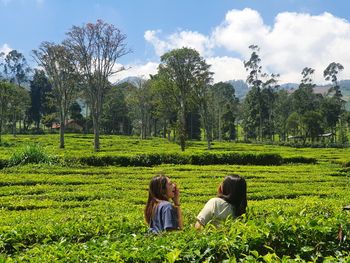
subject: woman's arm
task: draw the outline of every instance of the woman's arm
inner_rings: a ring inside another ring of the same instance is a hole
[[[183,229],[183,220],[182,213],[180,205],[180,194],[179,189],[176,185],[175,188],[175,194],[173,199],[174,205],[177,211],[177,219],[179,227],[179,229]]]
[[[178,217],[177,219],[180,231],[182,228],[183,230],[183,220],[182,213],[180,205],[174,205],[175,209],[176,207],[177,213],[177,217]]]
[[[208,201],[200,212],[196,217],[197,221],[195,224],[195,228],[198,229],[202,229],[209,221],[213,219],[214,213],[215,199],[213,198]]]

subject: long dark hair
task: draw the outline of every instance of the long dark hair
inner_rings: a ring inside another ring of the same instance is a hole
[[[234,207],[234,216],[239,216],[245,213],[246,213],[247,201],[247,187],[246,182],[244,178],[238,175],[234,174],[227,176],[220,185],[218,189],[218,197],[223,199]]]
[[[154,177],[153,177],[149,185],[149,192],[148,199],[144,212],[145,219],[148,225],[149,224],[153,215],[154,211],[158,204],[160,200],[168,200],[167,196],[166,195],[166,191],[167,177],[164,175],[158,175]]]

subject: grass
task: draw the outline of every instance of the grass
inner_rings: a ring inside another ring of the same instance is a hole
[[[336,262],[350,260],[350,243],[348,239],[340,241],[338,237],[339,224],[346,235],[350,234],[349,212],[341,210],[343,206],[350,204],[350,170],[341,166],[333,160],[348,160],[348,149],[296,149],[284,147],[228,143],[214,143],[214,152],[233,151],[279,153],[283,156],[304,156],[318,158],[319,164],[286,164],[278,166],[214,165],[207,166],[193,165],[162,165],[151,167],[117,167],[113,166],[95,167],[83,165],[31,164],[0,169],[0,262],[47,262],[51,261],[68,262],[173,262],[177,260],[188,262],[219,262],[225,260],[238,260],[270,262],[321,261]],[[143,210],[147,197],[147,189],[150,178],[161,170],[180,186],[185,227],[183,231],[155,236],[147,234],[147,228],[143,218]],[[247,179],[249,207],[247,217],[240,220],[228,220],[218,230],[210,227],[201,232],[194,230],[195,217],[208,199],[214,196],[219,183],[228,173],[238,173]],[[106,136],[101,138],[104,151],[98,154],[129,154],[172,151],[179,152],[178,146],[161,139],[156,139],[141,141],[136,138]],[[27,142],[40,142],[48,153],[62,156],[89,155],[94,153],[86,149],[86,141],[90,142],[91,136],[68,135],[66,149],[61,150],[51,145],[57,137],[18,137],[16,141],[9,137],[14,149],[19,149]],[[192,142],[187,152],[206,152],[204,142]]]

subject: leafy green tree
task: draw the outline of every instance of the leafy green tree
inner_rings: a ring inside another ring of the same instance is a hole
[[[14,85],[8,82],[2,81],[0,81],[0,144],[2,141],[2,137],[4,125],[5,125],[7,121],[7,117],[9,109],[9,106],[11,102],[11,98],[13,94],[13,90],[16,89]]]
[[[322,100],[321,102],[320,109],[320,113],[322,114],[323,118],[323,126],[326,130],[331,132],[335,135],[337,123],[340,116],[340,109],[338,101],[333,97],[329,97],[325,96]]]
[[[12,123],[12,131],[15,136],[16,134],[16,125],[17,117],[15,116],[20,116],[22,119],[29,101],[29,97],[28,93],[25,89],[18,86],[10,82],[0,81],[0,143],[1,141],[1,135],[3,134],[4,128],[7,123]]]
[[[127,94],[130,94],[130,83],[123,83],[121,84],[115,85],[109,90],[104,103],[103,108],[103,113],[101,119],[101,128],[105,133],[110,134],[117,134],[130,135],[132,131],[132,126],[129,114],[130,109],[129,109],[127,104],[126,99]]]
[[[300,129],[297,130],[301,133],[297,135],[303,136],[307,136],[311,134],[306,132],[309,129],[305,128],[303,130],[303,122],[302,120],[307,112],[317,112],[320,107],[321,96],[315,94],[313,90],[315,86],[313,79],[314,69],[306,67],[301,72],[302,76],[302,80],[297,89],[292,94],[292,105],[293,111],[297,113],[298,117],[299,125]]]
[[[196,84],[194,85],[192,95],[194,104],[198,107],[200,116],[201,116],[201,120],[203,127],[205,131],[205,135],[207,142],[207,147],[209,151],[211,148],[212,134],[213,118],[213,114],[210,110],[211,96],[211,88],[210,84],[212,80],[213,73],[209,71],[210,65],[207,64],[204,59],[200,58],[198,65],[200,67],[201,71],[197,73],[196,80]]]
[[[169,88],[169,92],[175,101],[177,114],[178,127],[177,132],[182,152],[185,150],[186,132],[186,115],[190,103],[193,98],[193,92],[195,87],[199,87],[203,78],[208,72],[208,66],[196,50],[188,48],[182,48],[180,49],[175,49],[168,52],[161,56],[161,63],[159,66],[159,72],[167,83],[165,86]]]
[[[262,73],[261,60],[259,54],[260,48],[256,45],[252,45],[248,47],[252,50],[252,52],[249,60],[244,62],[244,66],[248,74],[246,82],[251,89],[248,93],[244,105],[243,129],[246,133],[246,137],[256,139],[262,140],[267,137],[271,139],[274,133],[273,120],[275,94],[275,89],[278,87],[277,82],[278,74],[270,74]]]
[[[328,95],[333,94],[331,98],[326,100],[328,107],[324,107],[324,111],[326,112],[326,121],[327,125],[331,128],[332,132],[335,134],[337,124],[340,119],[341,114],[344,112],[345,102],[342,98],[342,95],[337,76],[344,68],[340,63],[331,62],[323,72],[324,77],[327,81],[331,80],[332,85],[328,92]],[[340,126],[343,124],[340,121]],[[341,130],[344,128],[340,127]]]
[[[334,96],[337,100],[341,100],[342,96],[337,76],[344,68],[340,63],[339,63],[334,62],[330,63],[324,71],[323,73],[325,80],[329,81],[330,79],[333,85],[330,89],[329,92],[334,92]]]
[[[27,122],[25,119],[27,115],[28,114],[26,114],[30,105],[30,96],[28,91],[24,88],[20,86],[15,86],[13,91],[13,95],[10,102],[9,109],[10,113],[9,119],[12,123],[12,133],[15,137],[17,133],[17,122],[23,120],[23,123]]]
[[[214,133],[216,138],[220,141],[223,139],[226,140],[236,140],[236,134],[235,121],[237,116],[237,112],[238,100],[235,96],[235,90],[233,86],[229,83],[220,82],[213,85],[211,89],[212,95],[212,111],[214,114]]]
[[[270,140],[274,140],[275,128],[275,113],[276,91],[278,87],[277,82],[277,78],[279,75],[272,74],[272,75],[265,74],[262,76],[267,79],[263,83],[263,88],[261,91],[261,101],[260,108],[261,106],[260,112],[262,120],[261,128],[261,133],[262,137]]]
[[[176,98],[173,94],[173,87],[174,83],[170,82],[165,75],[159,72],[155,75],[151,75],[150,84],[151,88],[153,92],[154,113],[156,117],[160,121],[162,128],[162,132],[164,139],[166,136],[170,142],[171,139],[171,133],[173,133],[175,141],[176,130],[177,114]]]
[[[26,59],[25,59],[24,55],[16,50],[12,50],[5,56],[4,71],[5,75],[8,80],[13,83],[14,83],[20,87],[21,87],[23,83],[27,82],[28,78],[28,74],[29,74],[31,70],[27,63]]]
[[[304,143],[305,143],[306,138],[310,137],[313,143],[319,134],[323,133],[322,124],[322,117],[318,112],[314,111],[308,111],[303,115],[301,120],[304,130],[305,138]]]
[[[141,139],[146,139],[150,132],[152,119],[154,119],[152,115],[154,106],[153,105],[153,94],[150,83],[149,81],[141,78],[134,81],[133,85],[131,85],[129,90],[129,94],[126,99],[130,109],[130,113],[133,117],[135,126],[136,127],[137,125],[140,131],[140,135]]]
[[[296,112],[292,112],[288,117],[286,121],[286,127],[287,133],[291,134],[294,136],[301,136],[300,119],[299,114]]]
[[[44,104],[45,106],[45,101],[47,93],[52,91],[52,86],[50,83],[43,70],[39,70],[35,69],[33,78],[30,82],[30,93],[31,103],[29,111],[30,119],[30,120],[34,121],[37,131],[40,127],[40,125],[41,119],[44,114],[46,114]]]
[[[93,123],[94,137],[94,151],[100,151],[100,126],[103,102],[108,90],[110,89],[109,77],[124,69],[123,67],[116,69],[116,63],[119,58],[131,52],[125,45],[126,35],[113,25],[106,23],[101,20],[97,20],[96,24],[90,23],[86,24],[80,27],[74,25],[67,35],[68,37],[65,41],[65,45],[70,51],[73,57],[77,62],[80,73],[84,78],[84,91],[90,106]]]
[[[25,115],[21,114],[27,110],[19,107],[26,107],[28,103],[28,96],[27,92],[23,88],[23,84],[28,81],[28,75],[31,71],[30,67],[29,67],[25,58],[22,53],[21,53],[16,50],[12,50],[6,54],[2,53],[3,61],[2,63],[4,79],[18,86],[16,93],[23,95],[23,99],[16,97],[12,98],[18,101],[12,102],[11,107],[12,107],[10,119],[12,123],[12,131],[14,136],[16,135],[17,127],[16,125],[18,120],[21,121],[22,119],[25,120]]]
[[[83,115],[82,114],[82,109],[80,105],[77,101],[74,101],[69,108],[69,113],[70,119],[77,121],[80,125],[83,125],[84,119]]]
[[[303,116],[306,112],[310,111],[314,111],[318,107],[317,103],[316,96],[313,91],[315,85],[312,80],[312,77],[314,73],[314,69],[306,67],[307,68],[304,68],[301,74],[302,74],[302,79],[300,84],[298,88],[293,94],[292,98],[293,98],[292,102],[294,111],[298,112],[299,116]]]
[[[288,134],[288,128],[287,121],[289,117],[292,113],[292,96],[289,95],[287,90],[281,90],[277,92],[274,111],[275,111],[274,116],[275,114],[275,129],[281,141],[286,141]],[[295,131],[296,129],[294,128],[290,128]],[[297,124],[295,125],[290,125],[293,126],[298,126]],[[297,119],[298,121],[298,117],[297,115]]]
[[[259,135],[259,127],[261,126],[260,119],[260,115],[261,106],[260,108],[261,93],[259,88],[254,86],[253,86],[249,92],[247,94],[245,98],[242,106],[243,112],[243,116],[242,125],[245,136],[245,140],[253,139],[256,140]]]

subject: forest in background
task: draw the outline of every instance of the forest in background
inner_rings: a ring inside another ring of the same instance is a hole
[[[329,82],[328,86],[320,87],[313,83],[314,68],[305,67],[301,73],[301,83],[279,85],[279,74],[262,72],[262,62],[259,54],[260,50],[257,45],[250,45],[251,55],[244,65],[247,71],[247,81],[237,81],[213,83],[213,74],[205,60],[197,51],[186,47],[169,51],[161,56],[157,74],[153,75],[148,79],[138,78],[130,78],[125,82],[109,83],[109,77],[125,69],[116,67],[117,60],[131,52],[126,43],[126,35],[113,25],[98,20],[95,24],[89,23],[82,26],[73,26],[67,33],[67,38],[60,43],[43,42],[32,54],[39,66],[34,69],[30,68],[25,57],[15,49],[0,56],[0,143],[2,133],[11,133],[38,134],[48,132],[60,132],[60,148],[65,148],[64,132],[94,133],[94,151],[100,150],[99,134],[136,135],[143,139],[150,137],[163,137],[178,142],[183,151],[186,147],[186,140],[205,140],[210,150],[212,141],[237,141],[286,144],[300,146],[347,146],[350,123],[350,114],[346,107],[346,100],[349,96],[348,87],[340,87],[348,81],[338,79],[338,74],[345,68],[339,63],[331,62],[323,72],[325,80]]]

